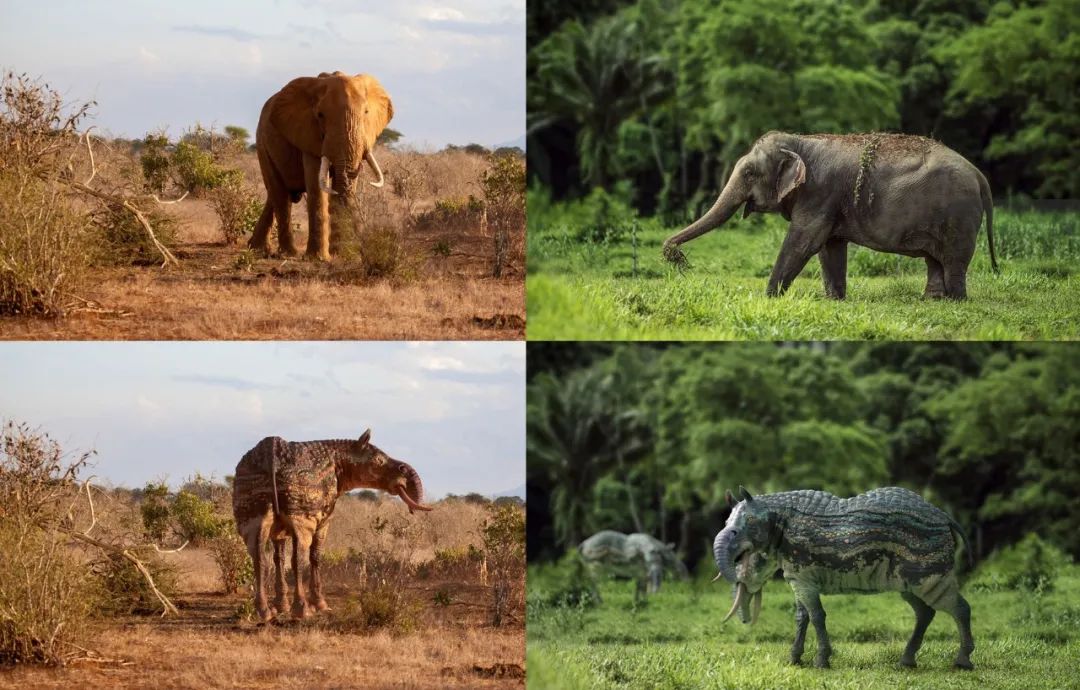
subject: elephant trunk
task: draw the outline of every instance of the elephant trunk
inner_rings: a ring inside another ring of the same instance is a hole
[[[430,511],[433,509],[423,504],[424,496],[423,486],[419,475],[413,467],[406,463],[402,463],[404,472],[406,479],[406,483],[404,487],[398,487],[397,494],[406,504],[412,514],[415,510],[425,511]]]
[[[333,178],[332,182],[334,191],[339,194],[343,194],[349,190],[349,181],[348,172],[349,170],[347,156],[343,154],[334,161]]]
[[[746,195],[740,180],[740,173],[741,165],[737,165],[725,187],[712,207],[699,219],[678,233],[670,237],[665,243],[665,248],[673,248],[708,232],[725,223],[746,199]]]
[[[730,559],[730,553],[731,533],[724,531],[720,531],[714,541],[714,558],[721,575],[730,582],[735,582],[736,578],[736,574],[735,569]]]

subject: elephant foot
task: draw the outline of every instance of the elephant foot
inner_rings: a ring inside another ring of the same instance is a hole
[[[830,661],[828,656],[817,655],[815,658],[814,664],[816,668],[822,669],[826,669],[830,668]]]
[[[802,661],[801,656],[799,657],[792,656],[790,660],[790,665],[795,666],[802,666]]]
[[[283,596],[275,601],[274,607],[277,612],[283,613],[289,610],[289,605],[287,599]]]
[[[331,611],[331,609],[327,602],[320,596],[315,605],[316,610],[319,612],[327,612]]]
[[[315,252],[308,250],[305,254],[305,258],[309,260],[323,262],[329,262],[331,259],[329,252],[323,252],[319,251]]]
[[[908,668],[916,668],[917,666],[915,659],[912,657],[903,656],[899,663],[901,667]]]
[[[287,247],[279,247],[279,251],[278,253],[282,256],[291,258],[299,256],[300,252],[294,247],[289,246]]]
[[[272,609],[266,609],[264,610],[257,611],[258,620],[259,624],[264,625],[271,623],[275,619],[277,612]]]
[[[974,667],[971,661],[966,657],[958,657],[954,663],[953,667],[960,670],[974,670]]]
[[[313,613],[312,609],[307,603],[299,603],[301,604],[294,603],[292,610],[292,617],[298,619],[306,619],[312,617]]]

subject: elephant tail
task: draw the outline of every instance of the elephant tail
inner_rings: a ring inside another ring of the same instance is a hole
[[[986,226],[991,265],[995,274],[1001,273],[996,258],[993,236],[993,200],[989,184],[984,175],[978,170],[978,175],[980,190],[980,195],[984,212],[986,217]]]

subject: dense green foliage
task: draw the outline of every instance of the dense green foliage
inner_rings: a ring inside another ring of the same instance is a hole
[[[995,191],[1027,194],[1041,198],[1080,198],[1080,155],[1073,143],[1080,139],[1080,0],[966,0],[946,3],[911,0],[663,0],[558,2],[530,3],[528,77],[530,174],[562,199],[621,181],[632,184],[637,208],[681,220],[712,199],[736,159],[764,132],[774,129],[808,132],[898,131],[935,137],[970,159],[987,174]]]
[[[559,606],[569,567],[531,567],[528,575],[527,658],[530,689],[682,688],[813,689],[916,688],[1063,688],[1076,686],[1075,662],[1080,650],[1080,567],[1068,564],[1061,569],[1052,590],[987,589],[970,582],[962,587],[972,609],[972,627],[976,644],[973,674],[950,669],[957,647],[956,629],[948,615],[938,615],[929,628],[915,670],[899,668],[897,663],[915,622],[909,606],[896,594],[824,596],[833,651],[831,670],[789,666],[788,655],[794,632],[792,590],[779,580],[765,586],[760,620],[752,628],[733,619],[722,626],[719,621],[730,605],[730,587],[700,579],[692,583],[668,582],[644,605],[633,605],[633,585],[623,580],[602,584],[603,606]],[[978,578],[996,580],[994,565],[988,562],[977,571]],[[816,637],[810,628],[805,662],[812,656]]]
[[[812,260],[783,299],[766,298],[765,284],[786,232],[786,223],[778,216],[755,215],[738,221],[684,246],[691,266],[681,273],[661,258],[661,243],[676,229],[655,218],[642,219],[617,195],[598,190],[579,200],[555,204],[548,195],[534,191],[529,195],[528,272],[529,339],[887,339],[1074,339],[1080,337],[1080,213],[996,211],[995,240],[1003,274],[991,273],[984,235],[980,236],[968,279],[969,300],[961,303],[922,299],[927,270],[922,260],[852,246],[849,253],[847,300],[839,303],[825,298],[817,260]]]
[[[1080,488],[1080,350],[1067,344],[823,343],[780,346],[765,343],[617,344],[607,349],[589,349],[570,367],[577,344],[531,343],[527,417],[530,561],[558,556],[598,530],[645,531],[665,541],[673,541],[689,564],[707,556],[713,538],[725,519],[724,491],[745,484],[754,494],[805,488],[826,490],[844,496],[884,485],[902,485],[916,490],[953,515],[967,529],[977,559],[1034,533],[1073,556],[1080,555],[1080,506],[1074,499]]]

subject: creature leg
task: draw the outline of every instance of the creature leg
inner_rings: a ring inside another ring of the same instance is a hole
[[[913,608],[916,618],[915,626],[911,637],[906,647],[900,662],[902,666],[915,668],[916,664],[916,656],[921,646],[925,632],[935,616],[935,610],[913,594],[909,592],[902,592],[900,596]]]
[[[309,219],[308,224],[308,239],[306,253],[308,257],[329,260],[329,227],[328,194],[320,189],[319,182],[319,174],[320,158],[304,154],[305,185],[307,192],[307,198]]]
[[[938,611],[944,611],[950,614],[956,621],[960,639],[960,647],[954,663],[955,667],[969,670],[973,668],[970,656],[975,647],[971,632],[970,619],[970,607],[967,601],[960,595],[955,576],[951,574],[936,580],[929,580],[917,594],[923,601]]]
[[[945,285],[944,268],[938,260],[928,256],[924,258],[927,266],[927,283],[924,292],[924,297],[929,298],[942,298],[946,296]]]
[[[647,579],[643,577],[640,577],[635,580],[635,592],[634,599],[635,603],[646,598],[647,583]]]
[[[945,292],[947,297],[951,299],[961,300],[967,298],[966,287],[966,266],[960,267],[953,265],[946,265],[944,278],[945,280]]]
[[[969,656],[974,650],[975,646],[971,632],[970,619],[971,610],[969,603],[957,592],[955,606],[951,613],[956,621],[960,637],[960,648],[954,664],[955,667],[971,671],[974,668]]]
[[[819,222],[797,222],[794,218],[786,236],[768,282],[766,294],[771,297],[783,294],[805,266],[808,260],[824,247],[829,227]]]
[[[288,586],[286,575],[286,566],[285,559],[288,540],[287,534],[280,534],[273,542],[274,551],[275,581],[275,608],[278,613],[285,614],[288,608],[287,601]]]
[[[833,299],[843,300],[846,296],[846,277],[848,241],[837,238],[833,238],[826,241],[818,255],[821,266],[826,296]]]
[[[796,600],[795,607],[795,613],[796,635],[791,650],[791,663],[794,665],[800,665],[804,650],[806,633],[809,622],[809,614],[806,608]]]
[[[328,530],[328,521],[324,521],[316,530],[313,537],[311,547],[311,571],[312,589],[311,598],[318,611],[329,611],[330,609],[323,595],[320,569],[321,563],[321,550],[325,542]]]
[[[815,667],[820,668],[829,668],[832,650],[826,627],[826,615],[817,592],[808,592],[806,596],[802,596],[802,602],[808,612],[810,621],[814,626],[817,639],[817,652],[815,658]]]
[[[253,565],[255,597],[255,609],[260,620],[265,623],[273,619],[273,613],[267,605],[264,578],[265,564],[262,555],[263,551],[262,546],[269,537],[270,528],[272,521],[271,516],[260,516],[247,521],[241,528]]]
[[[274,213],[270,195],[268,194],[262,211],[253,231],[252,237],[249,239],[248,246],[253,249],[260,252],[267,253],[269,249],[268,244],[268,237],[271,226],[273,222]]]
[[[300,517],[295,517],[291,520],[294,546],[293,559],[293,567],[295,582],[295,593],[292,610],[293,617],[304,618],[311,616],[312,612],[308,597],[308,583],[310,572],[310,563],[309,556],[314,532],[316,526],[313,519]]]
[[[290,198],[286,196],[283,202],[279,207],[275,209],[275,215],[278,231],[278,243],[280,253],[287,256],[294,256],[299,253],[295,246],[291,225],[291,218],[292,204]]]

